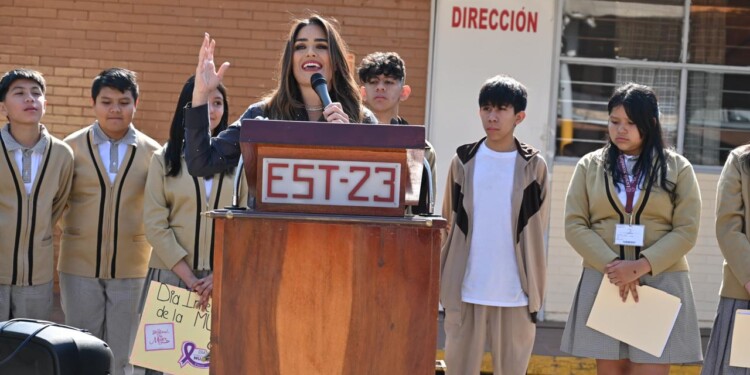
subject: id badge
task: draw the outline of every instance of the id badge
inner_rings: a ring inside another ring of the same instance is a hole
[[[645,225],[616,224],[615,241],[613,242],[617,245],[642,247],[644,242],[645,230]]]

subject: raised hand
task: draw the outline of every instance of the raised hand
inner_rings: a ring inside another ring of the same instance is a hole
[[[195,76],[195,84],[193,92],[192,105],[197,106],[202,105],[207,103],[209,94],[218,87],[221,82],[226,71],[230,65],[229,61],[222,63],[217,72],[214,60],[215,40],[211,39],[209,34],[205,33],[202,45],[199,52],[199,56]]]

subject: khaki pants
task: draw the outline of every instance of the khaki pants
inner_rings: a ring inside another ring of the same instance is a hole
[[[521,375],[526,373],[534,342],[536,327],[532,322],[527,306],[515,307],[496,307],[462,303],[462,309],[458,311],[446,311],[444,327],[446,334],[445,354],[446,370],[446,375],[474,375],[480,373],[481,361],[488,336],[492,355],[494,375]]]
[[[94,335],[108,343],[113,353],[115,362],[113,367],[115,375],[129,375],[133,373],[133,367],[129,362],[129,357],[138,323],[138,316],[137,309],[144,282],[144,278],[120,279],[101,279],[74,275],[60,272],[61,301],[67,325],[85,329],[89,331]]]
[[[42,284],[29,286],[7,285],[0,285],[0,321],[4,321],[13,318],[25,318],[32,319],[49,320],[52,309],[53,293],[53,282]]]

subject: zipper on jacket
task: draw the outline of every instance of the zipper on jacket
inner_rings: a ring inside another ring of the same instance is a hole
[[[25,205],[26,217],[22,239],[19,244],[19,253],[24,249],[30,249],[30,245],[34,245],[29,243],[30,237],[30,229],[32,220],[31,209],[31,199],[30,201],[31,193],[26,193],[26,203]],[[24,258],[19,260],[20,264],[18,268],[18,277],[16,285],[23,286],[29,285],[27,276],[28,268],[28,252],[26,252]]]
[[[110,276],[112,279],[116,278],[117,253],[119,237],[119,209],[121,205],[121,197],[123,188],[128,174],[136,154],[137,149],[133,146],[128,146],[132,148],[129,160],[122,170],[123,166],[121,163],[119,173],[121,172],[119,184],[117,184],[118,190],[116,195],[112,195],[110,196],[114,203],[114,209],[111,225],[113,226],[112,233],[113,240],[112,243],[112,250],[110,270]],[[132,239],[128,239],[128,243],[132,241]],[[140,219],[142,220],[142,210]]]
[[[32,190],[29,194],[29,204],[31,205],[30,216],[31,224],[29,228],[29,242],[27,258],[28,285],[33,285],[34,263],[34,246],[36,231],[36,225],[40,190],[43,185],[44,178],[46,175],[46,171],[52,152],[51,148],[50,148],[44,160],[36,182],[32,187]]]
[[[92,136],[93,128],[91,128],[86,136],[86,139],[88,151],[99,181],[99,210],[97,220],[97,230],[96,234],[97,238],[96,247],[94,277],[97,278],[102,278],[101,272],[102,266],[101,266],[104,250],[103,248],[105,243],[104,238],[105,231],[104,226],[106,219],[104,216],[105,211],[107,190],[106,189],[106,183],[97,163],[97,160],[91,140]]]
[[[105,216],[105,222],[102,228],[102,259],[102,265],[103,270],[101,273],[101,278],[106,278],[107,274],[111,278],[109,271],[112,260],[112,256],[111,241],[110,241],[112,229],[113,203],[114,187],[111,183],[108,189],[106,204],[106,211],[110,214]]]
[[[605,172],[604,176],[605,180],[605,188],[606,194],[610,204],[619,216],[619,224],[625,224],[625,218],[622,212],[619,210],[610,190],[609,181],[609,177]],[[625,261],[625,246],[619,244],[620,253],[618,258]],[[613,183],[614,185],[614,180]]]

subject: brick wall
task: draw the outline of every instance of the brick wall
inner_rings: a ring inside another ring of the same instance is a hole
[[[377,50],[397,51],[406,60],[408,80],[413,89],[411,99],[401,105],[401,114],[414,124],[423,124],[424,115],[429,38],[430,0],[360,0],[266,1],[145,0],[96,1],[62,0],[2,0],[0,8],[0,72],[21,66],[44,72],[48,85],[48,108],[43,121],[57,137],[62,137],[92,122],[90,87],[92,78],[102,70],[114,66],[124,67],[138,72],[141,96],[134,124],[160,142],[166,141],[169,125],[182,84],[194,71],[203,32],[209,32],[217,41],[216,60],[232,62],[224,81],[230,96],[230,122],[237,118],[247,106],[275,87],[276,68],[292,17],[304,17],[308,9],[338,19],[343,37],[349,44],[358,63],[364,55]]]

